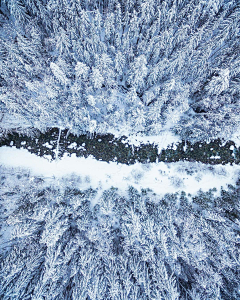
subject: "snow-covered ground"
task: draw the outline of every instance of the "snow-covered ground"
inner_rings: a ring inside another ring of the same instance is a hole
[[[122,142],[128,143],[135,146],[139,146],[142,144],[154,144],[157,146],[158,150],[159,154],[160,153],[162,149],[167,149],[168,146],[173,144],[174,145],[175,145],[181,141],[180,137],[173,134],[171,131],[167,130],[168,131],[163,131],[159,133],[159,135],[146,136],[146,135],[139,134],[133,135],[129,135],[125,141]]]
[[[235,184],[240,172],[240,166],[236,165],[208,165],[196,162],[187,162],[165,163],[164,162],[143,164],[139,163],[132,165],[119,164],[115,162],[109,163],[97,160],[92,157],[84,158],[79,158],[74,155],[70,156],[66,156],[59,160],[51,161],[30,153],[24,149],[18,149],[5,146],[0,148],[0,165],[5,167],[26,169],[30,171],[31,176],[42,176],[47,179],[60,179],[64,177],[68,177],[72,174],[79,176],[80,180],[78,180],[76,188],[85,189],[91,188],[100,190],[104,190],[115,187],[124,192],[131,186],[135,187],[138,191],[149,188],[159,195],[163,195],[167,193],[173,193],[183,191],[192,195],[196,194],[199,190],[206,191],[212,188],[216,188],[218,194],[221,187],[226,188],[228,184]]]

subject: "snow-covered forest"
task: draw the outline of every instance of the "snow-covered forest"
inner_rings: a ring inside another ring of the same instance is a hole
[[[2,0],[0,8],[0,44],[1,62],[0,69],[1,91],[0,98],[2,109],[15,115],[23,117],[36,128],[57,127],[71,128],[76,133],[88,131],[102,133],[120,131],[126,133],[143,132],[147,134],[157,134],[165,128],[172,129],[183,137],[199,139],[204,137],[229,136],[239,124],[240,63],[239,59],[240,45],[239,40],[240,34],[239,30],[240,14],[239,2],[235,0],[128,0],[98,0]]]
[[[240,2],[236,0],[0,0],[0,299],[7,300],[240,300],[240,54]]]
[[[118,300],[161,299],[240,299],[239,242],[240,220],[238,187],[230,186],[216,194],[216,189],[211,189],[207,192],[200,191],[192,195],[183,191],[159,196],[147,188],[139,192],[132,186],[125,190],[121,188],[107,188],[106,182],[102,189],[90,188],[95,185],[86,174],[52,178],[37,176],[26,170],[2,168],[1,185],[1,251],[0,294],[3,299],[48,299],[99,300],[114,299]],[[224,170],[215,170],[215,176],[223,176]],[[141,179],[135,176],[135,184]],[[173,186],[179,185],[176,179]]]

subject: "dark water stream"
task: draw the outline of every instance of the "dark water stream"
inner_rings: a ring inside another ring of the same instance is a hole
[[[32,137],[21,135],[17,133],[9,134],[0,140],[0,146],[13,146],[17,148],[22,148],[26,149],[30,152],[35,154],[53,159],[60,158],[64,155],[70,155],[74,153],[78,156],[88,157],[90,154],[98,160],[107,161],[114,161],[126,164],[132,164],[136,162],[146,163],[159,161],[172,162],[183,160],[190,161],[197,161],[205,163],[215,164],[240,163],[240,149],[235,146],[234,142],[230,141],[225,141],[218,139],[208,142],[200,142],[192,143],[188,141],[183,141],[174,145],[170,145],[159,153],[156,145],[152,144],[142,144],[137,147],[126,142],[127,137],[115,138],[112,134],[102,135],[96,135],[90,138],[87,134],[78,136],[72,134],[68,134],[67,129],[60,132],[58,128],[53,128],[44,133],[38,132]]]

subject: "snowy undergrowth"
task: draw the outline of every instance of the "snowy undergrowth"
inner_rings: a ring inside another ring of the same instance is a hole
[[[229,184],[235,184],[239,175],[240,170],[240,166],[236,165],[218,165],[214,166],[197,162],[187,162],[165,163],[164,162],[143,164],[139,163],[132,165],[121,164],[114,162],[108,162],[99,161],[90,156],[89,158],[79,157],[75,155],[67,156],[51,162],[44,158],[30,153],[24,149],[18,149],[5,146],[0,148],[0,164],[9,167],[21,168],[30,170],[33,175],[39,175],[49,179],[54,178],[60,179],[66,176],[73,174],[80,177],[76,187],[83,189],[91,188],[101,190],[109,189],[113,186],[123,191],[127,190],[130,185],[136,188],[139,192],[143,189],[150,189],[157,194],[161,195],[183,191],[192,195],[196,194],[199,190],[206,191],[215,187],[219,193],[221,187],[225,188]]]

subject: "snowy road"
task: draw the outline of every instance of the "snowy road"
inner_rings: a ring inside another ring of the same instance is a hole
[[[66,156],[59,160],[49,161],[36,155],[30,153],[24,149],[18,149],[4,146],[0,148],[0,165],[7,167],[25,169],[29,170],[32,176],[42,176],[46,178],[59,178],[68,177],[74,174],[80,179],[76,188],[83,189],[90,188],[104,190],[115,187],[123,191],[127,190],[129,186],[135,187],[138,191],[148,188],[159,195],[184,191],[193,195],[200,189],[204,192],[216,187],[218,193],[221,187],[226,188],[228,184],[234,185],[239,177],[240,169],[240,165],[216,165],[214,166],[197,162],[186,162],[164,163],[165,162],[143,164],[137,163],[130,165],[122,164],[115,162],[106,163],[108,162],[99,161],[92,157],[85,158],[76,157],[76,155]]]

